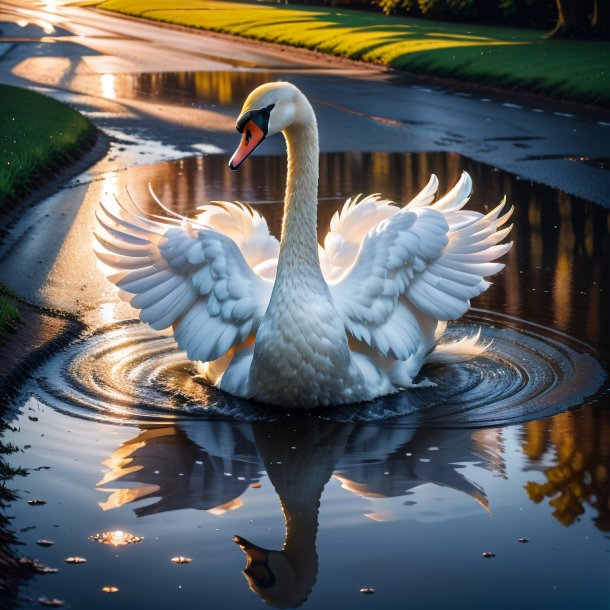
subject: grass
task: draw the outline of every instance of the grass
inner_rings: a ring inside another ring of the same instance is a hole
[[[0,334],[12,329],[19,320],[20,316],[15,298],[10,293],[7,288],[0,284]]]
[[[93,141],[95,129],[88,119],[73,109],[50,98],[31,91],[0,84],[0,209],[5,208],[9,202],[14,201],[40,180],[44,173],[50,174]]]
[[[209,0],[107,0],[98,4],[100,8],[139,17],[315,50],[343,57],[377,63],[426,75],[453,78],[508,89],[526,90],[553,96],[610,106],[610,42],[548,40],[543,32],[534,30],[437,22],[363,12],[306,6],[294,7]]]
[[[66,105],[34,92],[0,84],[0,210],[5,209],[47,175],[53,175],[60,166],[92,142],[95,132],[93,125],[82,115]],[[15,299],[4,286],[0,285],[0,335],[14,327],[20,318]]]

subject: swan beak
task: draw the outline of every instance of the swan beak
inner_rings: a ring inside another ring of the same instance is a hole
[[[256,148],[263,140],[266,137],[264,131],[253,120],[249,120],[244,126],[243,128],[241,141],[237,149],[231,158],[228,165],[231,170],[236,170],[243,162]]]
[[[252,543],[245,539],[237,535],[235,535],[232,540],[241,547],[247,558],[254,562],[266,563],[269,555],[269,551]]]

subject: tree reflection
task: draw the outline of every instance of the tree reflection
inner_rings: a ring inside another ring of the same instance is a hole
[[[553,516],[563,525],[570,526],[583,514],[588,506],[598,512],[592,520],[598,529],[605,532],[610,531],[610,413],[599,410],[587,409],[577,412],[562,413],[549,420],[534,421],[524,425],[523,450],[530,461],[530,467],[541,470],[546,478],[545,483],[528,482],[525,488],[530,499],[537,504],[546,500],[553,509]]]
[[[320,155],[320,180],[318,218],[319,239],[323,242],[333,213],[353,194],[378,192],[399,203],[406,203],[426,184],[432,172],[439,176],[442,190],[450,188],[464,169],[473,176],[474,192],[468,206],[482,212],[489,211],[506,194],[508,202],[515,205],[514,225],[511,235],[515,245],[505,258],[506,268],[493,278],[493,286],[473,302],[473,306],[499,312],[548,326],[588,341],[605,350],[608,346],[602,344],[610,332],[610,317],[601,313],[610,310],[610,292],[602,290],[606,271],[604,263],[610,257],[610,216],[604,208],[510,175],[452,153],[419,153],[352,152],[348,153],[328,153]],[[167,205],[186,215],[194,214],[197,205],[217,199],[238,200],[250,203],[266,217],[272,233],[280,235],[286,169],[284,156],[256,156],[236,175],[227,168],[225,156],[219,155],[179,160],[178,165],[166,164],[135,170],[130,190],[139,203],[157,212],[147,192],[148,180]],[[147,174],[137,180],[137,170]]]
[[[131,74],[116,74],[114,82],[114,97],[125,98],[154,98],[156,101],[190,105],[194,99],[202,105],[223,106],[240,106],[249,93],[259,85],[274,80],[271,74],[265,71],[220,71],[180,72],[147,72]],[[226,63],[226,58],[222,60]]]

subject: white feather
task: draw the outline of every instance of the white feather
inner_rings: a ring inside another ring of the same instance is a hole
[[[411,385],[426,359],[453,363],[458,356],[472,357],[484,350],[476,336],[434,351],[448,320],[458,318],[469,309],[471,300],[490,286],[485,278],[503,269],[497,260],[508,252],[512,244],[502,242],[512,227],[503,228],[513,210],[503,213],[505,201],[486,214],[464,209],[473,189],[469,174],[463,173],[455,186],[435,203],[439,180],[433,175],[422,191],[403,207],[376,195],[350,197],[332,219],[322,247],[316,243],[316,203],[318,166],[316,121],[310,104],[294,86],[282,82],[259,87],[248,99],[245,107],[273,107],[268,133],[282,131],[289,142],[289,170],[282,246],[270,235],[266,221],[259,213],[243,203],[215,202],[199,207],[195,218],[185,218],[165,206],[149,185],[150,194],[165,216],[143,212],[131,198],[114,206],[100,204],[96,217],[97,256],[114,271],[108,278],[119,287],[119,295],[140,310],[140,318],[156,330],[172,327],[178,346],[191,359],[203,363],[199,370],[205,379],[237,396],[292,406],[326,405],[364,401]],[[291,131],[291,122],[297,115],[309,128]]]

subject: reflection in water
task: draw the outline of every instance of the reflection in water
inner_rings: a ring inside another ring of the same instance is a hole
[[[169,425],[144,427],[136,437],[120,445],[103,464],[108,468],[97,489],[110,495],[100,506],[107,510],[148,499],[152,502],[133,508],[138,517],[187,508],[205,510],[216,515],[248,506],[242,497],[249,487],[257,487],[264,470],[278,495],[285,522],[285,538],[281,549],[266,549],[237,533],[234,539],[246,556],[245,574],[249,587],[267,603],[278,608],[292,607],[306,601],[318,576],[317,534],[319,509],[323,490],[332,475],[339,480],[344,491],[372,500],[407,497],[408,501],[392,506],[408,518],[418,497],[413,491],[426,483],[457,490],[491,513],[493,505],[484,488],[485,471],[506,479],[506,451],[501,428],[473,430],[411,429],[385,425],[345,424],[298,416],[286,422],[235,423],[220,421],[184,421]],[[522,425],[522,450],[527,460],[526,469],[543,470],[548,482],[529,482],[524,490],[535,504],[549,497],[554,516],[565,526],[573,524],[588,505],[598,511],[593,523],[602,531],[610,530],[608,480],[610,414],[589,409]],[[364,514],[377,521],[388,519],[386,512]],[[441,516],[451,519],[451,509]],[[400,519],[402,514],[392,514],[389,518]]]
[[[216,71],[198,72],[187,71],[183,72],[146,72],[130,74],[117,74],[113,76],[113,91],[117,98],[153,99],[159,103],[170,103],[184,105],[240,106],[250,92],[260,85],[277,79],[268,71]],[[104,95],[104,74],[101,78],[100,85]]]
[[[238,507],[237,499],[251,484],[259,480],[261,468],[249,428],[224,422],[199,422],[196,432],[201,444],[192,440],[181,427],[175,426],[154,427],[144,430],[135,438],[121,445],[104,463],[108,470],[98,484],[111,495],[99,505],[106,511],[145,498],[159,497],[159,501],[134,510],[139,517],[184,508],[213,511],[217,514]],[[133,483],[132,487],[115,489],[106,486],[119,480],[123,483]],[[244,459],[235,459],[231,456],[240,456]]]
[[[440,176],[441,186],[454,184],[463,169],[473,176],[474,192],[470,206],[479,211],[490,210],[506,193],[508,202],[515,205],[513,236],[516,245],[506,256],[506,270],[494,278],[494,285],[474,302],[474,306],[543,324],[582,339],[605,351],[604,339],[610,333],[610,317],[601,313],[610,310],[610,290],[603,290],[607,272],[603,264],[610,256],[610,215],[604,208],[526,181],[520,181],[509,175],[451,153],[322,153],[320,160],[319,238],[326,234],[331,217],[345,199],[346,194],[378,192],[398,202],[408,202],[427,182],[431,172]],[[265,217],[273,233],[280,234],[285,168],[285,157],[256,156],[237,173],[228,170],[224,156],[210,156],[202,158],[191,158],[134,171],[128,187],[139,204],[155,211],[147,190],[147,182],[151,181],[156,192],[167,205],[186,215],[193,214],[197,205],[220,199],[245,201],[254,205]],[[120,187],[117,196],[125,196]]]
[[[598,529],[610,533],[610,418],[607,413],[586,410],[577,412],[560,414],[549,420],[539,420],[525,425],[523,435],[523,450],[529,459],[531,469],[542,470],[547,480],[543,483],[529,482],[525,488],[530,499],[537,504],[549,498],[549,505],[554,509],[553,516],[565,526],[572,525],[584,512],[587,505],[598,513],[592,520]]]
[[[315,583],[318,569],[316,542],[320,501],[324,487],[333,474],[341,480],[343,489],[364,497],[387,498],[411,494],[413,489],[427,483],[452,488],[469,496],[489,511],[488,501],[483,487],[466,477],[462,469],[467,465],[475,465],[504,476],[504,450],[501,432],[496,429],[483,431],[406,429],[377,426],[334,423],[312,418],[294,417],[288,424],[268,423],[232,423],[217,421],[189,421],[170,426],[143,429],[138,436],[119,447],[103,464],[109,468],[100,483],[100,491],[110,492],[109,500],[100,504],[106,510],[147,498],[157,498],[156,502],[133,509],[138,516],[185,508],[194,508],[219,514],[242,506],[240,496],[266,472],[279,497],[286,525],[285,541],[280,550],[264,549],[240,536],[234,538],[246,555],[245,575],[251,588],[269,604],[283,609],[304,602]],[[129,488],[114,488],[119,484],[130,484]]]

